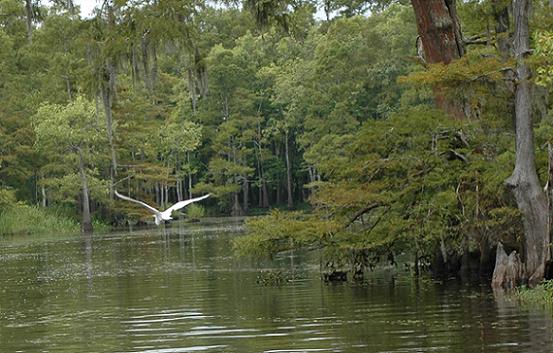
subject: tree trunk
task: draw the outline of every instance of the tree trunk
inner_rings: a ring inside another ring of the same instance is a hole
[[[241,206],[239,202],[239,194],[238,192],[234,192],[233,195],[233,199],[232,216],[242,216],[244,213]]]
[[[282,202],[282,190],[281,181],[282,179],[280,175],[279,175],[275,183],[276,194],[275,197],[275,203],[279,206]],[[273,150],[275,155],[277,159],[280,159],[281,157],[280,151],[280,147],[278,143],[274,143],[273,146]]]
[[[155,194],[156,204],[161,206],[161,202],[159,182],[155,182],[154,184]]]
[[[417,24],[418,32],[424,51],[424,57],[426,62],[430,64],[440,63],[447,64],[463,56],[464,52],[463,41],[456,9],[455,0],[410,0],[414,9]],[[447,97],[444,93],[444,87],[438,85],[434,88],[435,104],[453,117],[458,118],[464,118],[463,104],[456,99]]]
[[[259,183],[258,188],[258,207],[261,208],[263,207],[263,194],[261,185],[262,181],[262,180],[260,177],[258,180]]]
[[[515,28],[514,47],[517,64],[517,81],[515,91],[516,134],[516,158],[514,171],[506,181],[507,186],[513,191],[519,209],[522,215],[524,232],[524,260],[525,270],[523,276],[530,286],[534,286],[543,280],[548,251],[549,227],[548,207],[546,196],[540,184],[536,169],[533,126],[532,122],[531,105],[530,69],[525,60],[529,53],[529,32],[528,15],[531,4],[529,0],[514,0],[514,10]]]
[[[203,97],[207,96],[208,92],[208,84],[207,71],[205,65],[201,56],[198,47],[195,48],[194,60],[196,71],[196,75],[198,79],[199,90],[200,92],[200,96]]]
[[[110,174],[110,198],[114,199],[114,181],[117,174],[117,163],[113,139],[113,123],[112,114],[113,102],[115,94],[116,76],[114,63],[112,58],[108,56],[105,61],[105,66],[104,79],[101,85],[104,109],[106,117],[106,126],[108,141],[110,148],[111,159]],[[108,4],[107,13],[108,11],[108,22],[109,30],[114,30],[115,24],[115,18],[112,6]]]
[[[73,100],[72,99],[72,87],[71,82],[69,76],[70,75],[65,75],[64,80],[65,78],[66,88],[67,92],[69,101]]]
[[[289,144],[289,139],[288,130],[285,135],[285,157],[286,161],[287,177],[287,206],[290,210],[294,207],[292,193],[292,182],[291,165],[290,161]]]
[[[190,172],[188,175],[188,184],[189,198],[191,198],[193,197],[192,192],[192,175]],[[187,152],[187,160],[189,167],[190,165],[190,154],[191,153]]]
[[[547,243],[551,244],[553,228],[553,147],[550,142],[547,144],[548,152],[548,179],[547,184],[545,189],[546,193],[548,209],[548,217],[549,233],[547,239]],[[546,250],[545,259],[545,275],[549,277],[552,271],[551,265],[551,248],[548,246]]]
[[[192,107],[192,112],[195,116],[196,113],[197,107],[197,100],[196,85],[195,78],[193,74],[193,70],[192,69],[188,69],[188,86]]]
[[[81,178],[82,188],[82,216],[81,229],[84,234],[89,234],[93,232],[93,228],[91,218],[90,208],[89,193],[88,179],[86,174],[82,151],[79,150],[79,166]]]
[[[167,208],[169,204],[169,190],[168,183],[166,182],[164,183],[165,199],[165,208]]]
[[[492,279],[492,287],[502,287],[513,288],[520,284],[521,276],[522,278],[523,267],[518,253],[514,250],[508,257],[501,243],[498,243],[496,257],[496,264]]]
[[[224,120],[227,121],[228,121],[229,117],[229,104],[228,95],[225,95],[224,100],[223,106],[224,112],[223,110],[224,116]]]
[[[134,43],[131,43],[131,64],[132,68],[131,69],[133,85],[137,82],[139,81],[140,77],[139,69],[138,56],[136,46]]]
[[[68,10],[71,15],[75,15],[76,13],[74,4],[73,0],[67,0],[67,6]]]
[[[267,187],[267,183],[264,178],[262,182],[262,192],[263,200],[262,207],[265,208],[269,208],[270,206],[269,196]]]
[[[106,117],[106,128],[111,157],[110,174],[110,196],[113,200],[113,188],[115,176],[117,176],[117,162],[113,139],[113,122],[112,113],[113,99],[115,87],[115,69],[109,57],[106,61],[106,75],[105,80],[102,84],[102,95],[105,115]]]
[[[183,200],[182,192],[182,188],[181,183],[182,183],[180,179],[177,179],[175,187],[176,187],[177,199],[178,203],[179,202]]]
[[[32,1],[30,0],[25,0],[26,21],[27,31],[27,38],[29,43],[31,44],[32,42],[33,29],[32,25],[33,17]]]
[[[243,186],[242,185],[243,191],[243,210],[246,215],[249,211],[249,183],[247,177],[244,177]]]
[[[160,185],[161,208],[164,209],[166,204],[165,199],[165,189],[164,182],[161,182]]]
[[[283,203],[282,196],[282,183],[280,179],[276,181],[275,186],[275,202],[277,205],[281,205]]]
[[[239,191],[235,192],[234,193],[234,199],[232,213],[233,216],[241,216],[245,213],[244,212],[239,202]],[[233,148],[233,154],[232,156],[234,164],[238,163],[237,162],[236,153],[236,149],[234,145],[233,144],[232,150]],[[236,186],[238,183],[238,175],[235,174],[233,177],[233,181]],[[229,155],[229,159],[230,161],[230,157]]]
[[[148,32],[144,32],[141,38],[142,60],[143,67],[144,73],[144,82],[145,86],[149,93],[153,92],[152,91],[152,87],[150,75],[149,61],[148,48]]]
[[[158,66],[157,51],[156,46],[154,43],[152,46],[152,56],[153,62],[151,72],[151,77],[152,81],[151,86],[152,84],[152,90],[155,89],[157,83],[158,73]]]
[[[503,60],[504,61],[508,60],[511,56],[512,42],[508,32],[509,32],[509,24],[510,20],[509,15],[509,8],[505,2],[501,0],[492,0],[492,8],[494,16],[495,22],[495,28],[497,47],[500,53]]]
[[[44,185],[41,185],[41,204],[43,208],[46,208],[47,206],[47,199],[46,190]]]
[[[94,100],[95,98],[95,114],[96,122],[99,126],[100,124],[100,105],[99,100],[100,100],[99,96],[101,95],[101,90],[98,90],[95,95]]]
[[[258,174],[258,207],[261,208],[263,207],[263,194],[262,189],[263,179],[263,175],[261,165],[261,148],[260,144],[253,140],[254,144],[254,148],[258,148],[258,151],[255,151],[256,162],[257,166]]]

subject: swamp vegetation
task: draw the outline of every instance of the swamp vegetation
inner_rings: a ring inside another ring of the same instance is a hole
[[[357,278],[381,258],[393,263],[398,254],[412,254],[413,273],[430,270],[434,275],[480,277],[496,286],[535,285],[549,276],[553,170],[551,99],[553,64],[553,4],[544,0],[323,1],[283,1],[206,2],[197,0],[103,1],[90,17],[83,17],[72,0],[42,1],[0,0],[0,226],[0,235],[23,232],[25,213],[38,213],[35,233],[51,227],[72,231],[78,219],[83,233],[92,233],[95,224],[144,223],[145,211],[114,198],[114,189],[163,208],[169,204],[207,192],[214,195],[200,207],[191,208],[190,220],[207,215],[267,215],[247,221],[248,234],[233,241],[238,253],[265,257],[296,248],[321,249],[324,272],[346,271]]]

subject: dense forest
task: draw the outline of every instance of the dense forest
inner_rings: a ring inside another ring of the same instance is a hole
[[[186,0],[101,1],[90,18],[82,17],[73,1],[0,0],[0,235],[20,231],[21,223],[49,222],[47,226],[61,231],[66,223],[79,219],[83,230],[150,219],[144,209],[114,198],[114,190],[161,207],[208,192],[214,196],[190,212],[232,216],[271,213],[248,221],[249,234],[234,243],[239,253],[265,255],[300,247],[324,250],[325,266],[331,271],[347,268],[358,276],[377,259],[412,252],[416,274],[428,266],[434,273],[490,276],[495,267],[494,284],[537,283],[548,273],[552,205],[550,186],[553,181],[553,123],[550,100],[553,70],[553,4],[549,1],[504,0],[358,1],[337,0],[213,2]]]

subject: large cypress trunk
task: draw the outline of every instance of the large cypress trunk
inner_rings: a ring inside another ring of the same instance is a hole
[[[417,23],[418,33],[420,37],[424,51],[425,61],[430,64],[440,63],[447,64],[463,56],[464,52],[462,36],[459,21],[456,10],[455,0],[411,0],[414,10]],[[456,118],[464,118],[464,113],[462,103],[456,99],[448,97],[444,94],[444,88],[438,85],[434,89],[435,102],[437,106],[445,111],[450,115]]]
[[[528,281],[529,286],[534,286],[543,280],[548,251],[549,227],[548,206],[546,196],[542,188],[536,171],[533,126],[531,110],[531,94],[530,69],[525,60],[530,53],[529,44],[529,32],[528,15],[531,4],[530,0],[514,0],[513,9],[515,25],[514,50],[517,62],[517,80],[515,90],[516,138],[516,158],[514,171],[506,181],[507,186],[513,191],[519,209],[522,215],[524,231],[524,264],[523,279]]]

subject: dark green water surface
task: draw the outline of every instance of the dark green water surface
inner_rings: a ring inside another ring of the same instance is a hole
[[[343,284],[327,285],[320,281],[317,262],[300,257],[284,256],[260,265],[247,259],[235,259],[230,240],[238,234],[235,227],[223,225],[174,227],[165,233],[160,229],[130,233],[117,233],[89,238],[79,236],[68,238],[17,238],[0,240],[0,352],[139,352],[158,353],[183,352],[458,352],[553,352],[553,323],[551,312],[521,307],[507,298],[495,296],[488,288],[412,281],[406,276],[393,276],[387,272],[374,273],[364,284]],[[279,286],[256,283],[260,267],[295,271],[302,278]]]

